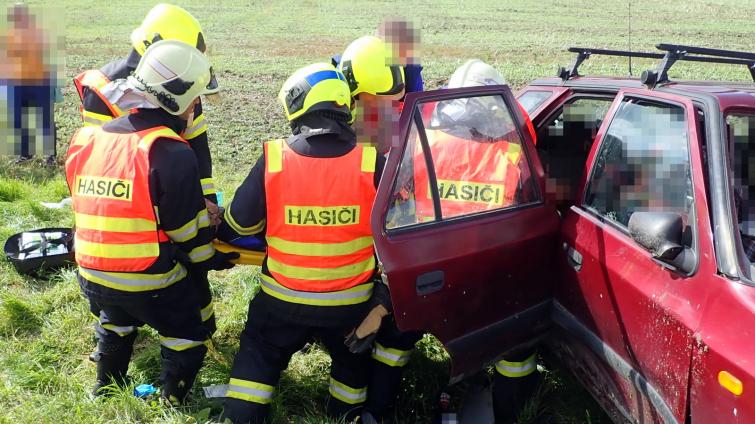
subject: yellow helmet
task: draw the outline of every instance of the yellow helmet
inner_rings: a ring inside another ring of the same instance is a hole
[[[142,56],[147,48],[155,42],[162,40],[178,40],[195,47],[204,53],[206,49],[203,33],[199,22],[186,10],[178,6],[167,4],[158,4],[150,10],[139,27],[133,30],[131,37],[132,47]]]
[[[307,113],[318,110],[325,110],[341,114],[345,119],[349,119],[351,115],[351,98],[349,87],[343,74],[330,64],[324,63],[315,63],[298,70],[285,81],[279,93],[278,98],[283,107],[287,120],[292,121]]]
[[[339,64],[339,68],[346,78],[353,97],[361,93],[366,93],[379,96],[398,95],[403,93],[405,88],[403,67],[394,61],[391,47],[378,37],[372,36],[364,36],[352,42],[347,48],[343,54]]]

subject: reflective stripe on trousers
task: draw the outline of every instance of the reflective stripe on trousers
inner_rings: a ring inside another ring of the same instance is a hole
[[[93,270],[79,267],[79,272],[81,276],[91,282],[115,289],[130,292],[136,292],[153,290],[167,287],[181,280],[186,277],[187,272],[183,265],[177,263],[172,270],[162,274],[152,274],[121,272],[109,272]]]
[[[524,377],[529,375],[536,371],[537,365],[536,354],[533,354],[524,361],[520,362],[512,362],[504,360],[498,361],[495,366],[497,372],[503,376],[516,378],[517,377]]]
[[[338,381],[332,377],[330,378],[329,393],[335,398],[347,404],[357,404],[365,402],[367,398],[367,387],[355,388],[350,387]]]
[[[413,349],[407,350],[403,350],[391,348],[388,348],[375,341],[372,353],[372,357],[373,359],[392,367],[402,367],[407,364],[411,356]]]
[[[261,289],[267,294],[276,298],[287,302],[318,306],[333,306],[354,305],[366,302],[372,295],[373,286],[372,282],[365,283],[346,290],[331,292],[308,292],[291,290],[281,285],[271,277],[264,274],[260,274],[261,280]]]
[[[275,388],[269,385],[241,379],[231,378],[229,382],[228,389],[226,393],[226,397],[262,404],[270,404]]]
[[[181,351],[207,344],[207,340],[203,341],[197,341],[185,339],[175,338],[160,336],[160,341],[161,345],[169,349],[177,351]]]

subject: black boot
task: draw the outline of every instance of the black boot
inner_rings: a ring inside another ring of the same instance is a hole
[[[162,363],[162,371],[160,376],[161,396],[167,400],[172,404],[176,405],[182,403],[193,385],[195,379],[202,365],[207,349],[205,346],[200,346],[179,352],[164,348],[161,351]]]
[[[525,377],[513,378],[503,377],[497,374],[494,380],[493,395],[494,416],[496,424],[506,424],[515,423],[524,406],[530,399],[540,384],[542,380],[540,373],[535,372]]]
[[[133,348],[131,344],[123,346],[116,350],[108,349],[100,344],[97,351],[93,352],[89,359],[97,363],[97,379],[93,391],[94,396],[107,395],[109,391],[104,387],[111,384],[115,384],[121,387],[127,386],[130,381],[127,376],[128,367]]]

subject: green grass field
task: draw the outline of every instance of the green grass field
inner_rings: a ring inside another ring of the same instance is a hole
[[[202,22],[211,58],[224,90],[221,104],[206,106],[216,182],[228,199],[260,153],[263,141],[286,135],[287,126],[275,97],[282,82],[294,69],[341,52],[352,39],[372,32],[382,19],[396,17],[410,18],[421,31],[425,81],[430,88],[441,86],[454,69],[468,58],[480,58],[498,67],[516,89],[537,77],[554,75],[557,67],[571,62],[565,48],[573,45],[623,49],[628,47],[628,2],[611,0],[424,1],[315,1],[275,2],[222,0],[179,2]],[[0,261],[0,423],[203,422],[219,413],[220,404],[203,399],[198,390],[186,406],[170,408],[136,399],[125,389],[109,399],[91,399],[87,394],[94,380],[94,365],[86,359],[95,344],[86,303],[79,293],[72,269],[53,274],[44,279],[21,278],[5,260]],[[59,163],[64,156],[70,136],[80,123],[77,96],[70,81],[79,72],[128,54],[130,33],[154,2],[95,2],[80,0],[50,1],[65,24],[66,58],[64,101],[56,105]],[[752,42],[755,0],[671,0],[663,2],[632,1],[632,48],[651,51],[655,43],[666,42],[753,51]],[[55,202],[69,195],[60,167],[44,167],[40,161],[12,166],[4,158],[0,167],[0,240],[25,229],[72,225],[71,210],[51,210],[38,205],[40,201]],[[226,382],[250,300],[257,288],[255,267],[237,267],[229,272],[211,273],[219,330],[195,387]],[[273,422],[323,423],[323,402],[327,394],[328,355],[316,346],[296,355],[283,378],[273,406]],[[428,422],[439,390],[446,384],[448,359],[440,344],[426,336],[410,364],[396,416],[402,422]],[[521,422],[607,422],[606,416],[566,373],[547,361],[546,382]],[[159,345],[155,332],[141,331],[130,371],[136,382],[154,382],[159,374]],[[744,68],[681,64],[672,69],[671,78],[748,80],[749,75]],[[626,75],[625,60],[592,58],[581,69],[588,74]],[[636,76],[651,63],[635,61]]]

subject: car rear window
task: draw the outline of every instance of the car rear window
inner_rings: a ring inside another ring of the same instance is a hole
[[[548,91],[531,90],[524,93],[517,98],[522,107],[530,114],[546,101],[552,94],[552,92]]]

